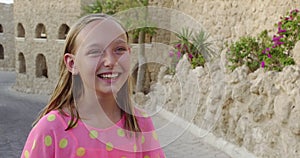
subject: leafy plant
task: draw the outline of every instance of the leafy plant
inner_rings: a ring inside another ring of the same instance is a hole
[[[186,53],[190,62],[192,66],[192,68],[194,68],[198,66],[204,66],[204,65],[206,61],[204,57],[204,55],[209,56],[213,56],[211,55],[215,53],[214,52],[211,47],[212,43],[207,40],[211,36],[207,33],[206,33],[202,30],[194,35],[192,31],[187,28],[183,28],[183,29],[180,33],[176,34],[177,40],[177,41],[173,43],[174,45],[174,49],[173,49],[169,52],[169,56],[173,58],[171,69],[170,67],[169,73],[175,73],[175,68],[178,62],[182,57]]]
[[[279,18],[282,19],[276,24],[277,30],[276,34],[272,36],[272,38],[268,36],[268,32],[266,30],[261,33],[258,37],[252,37],[248,36],[246,37],[242,37],[236,42],[230,45],[227,54],[227,58],[230,62],[228,66],[232,71],[236,68],[242,65],[247,65],[252,72],[256,70],[261,67],[267,70],[281,71],[285,66],[294,64],[295,63],[292,57],[291,51],[294,47],[296,42],[300,40],[300,16],[297,9],[296,9],[289,12],[283,19],[283,17]]]
[[[105,13],[111,15],[116,13],[120,10],[122,5],[124,5],[121,1],[117,0],[107,0],[103,1],[97,0],[95,2],[89,5],[83,7],[82,9],[83,9],[85,14],[90,13]]]

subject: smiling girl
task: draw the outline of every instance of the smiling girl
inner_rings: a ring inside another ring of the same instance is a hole
[[[163,151],[160,146],[151,118],[147,116],[144,112],[133,107],[130,97],[130,48],[128,45],[128,36],[124,28],[113,18],[103,14],[92,14],[81,18],[77,23],[75,23],[68,34],[60,67],[60,78],[48,104],[42,111],[28,137],[23,150],[21,157],[30,158],[68,158],[79,157],[94,158],[92,157],[106,158],[110,157],[117,158],[161,158],[165,157]]]

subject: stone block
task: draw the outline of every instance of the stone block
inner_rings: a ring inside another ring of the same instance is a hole
[[[294,59],[296,64],[299,65],[300,65],[300,41],[298,41],[295,46],[293,50],[292,49],[293,55],[293,59]]]
[[[291,107],[294,103],[291,97],[290,97],[286,94],[282,94],[280,95],[275,97],[274,104],[274,109],[275,117],[278,118],[281,123],[287,123],[289,116]]]

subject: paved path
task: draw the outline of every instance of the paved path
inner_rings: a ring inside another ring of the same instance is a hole
[[[15,74],[11,72],[0,72],[0,158],[15,158],[20,157],[21,151],[25,142],[27,136],[31,128],[31,124],[40,110],[44,105],[47,98],[44,96],[34,95],[30,95],[17,92],[11,89],[11,87],[15,81]]]
[[[17,92],[11,89],[11,87],[15,81],[15,74],[11,72],[0,72],[0,158],[19,158],[28,134],[31,128],[31,124],[39,112],[47,102],[48,98],[47,96],[27,94]],[[202,142],[201,139],[196,137],[187,131],[183,132],[184,130],[180,127],[174,124],[168,124],[168,121],[159,116],[155,116],[153,119],[155,126],[160,128],[167,124],[169,130],[159,131],[158,135],[164,147],[164,150],[168,158],[230,158],[226,154]],[[178,130],[182,134],[178,135]],[[177,137],[173,137],[175,133]]]

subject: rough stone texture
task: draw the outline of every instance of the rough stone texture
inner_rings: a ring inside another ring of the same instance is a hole
[[[162,43],[152,43],[150,44],[146,44],[145,47],[145,55],[147,67],[147,70],[145,76],[145,81],[144,88],[145,92],[149,92],[150,90],[150,85],[151,85],[157,82],[157,77],[159,70],[161,66],[165,66],[170,67],[171,59],[168,55],[168,53],[167,53],[171,48],[170,46]],[[131,59],[131,64],[133,84],[133,90],[135,90],[135,85],[137,76],[138,66],[138,57],[137,59],[138,53],[138,45],[136,44],[132,44],[131,46],[132,50]]]
[[[173,8],[183,12],[193,17],[197,21],[201,23],[204,27],[213,37],[213,39],[217,40],[219,46],[222,46],[223,42],[226,41],[236,40],[239,37],[246,35],[255,35],[259,33],[265,29],[269,30],[274,31],[274,24],[278,22],[280,16],[282,16],[290,10],[300,6],[300,1],[294,0],[285,1],[277,0],[266,0],[262,1],[254,0],[214,0],[210,1],[204,0],[173,0]]]
[[[13,6],[12,4],[8,4],[0,3],[0,24],[2,27],[3,32],[1,33],[0,34],[0,46],[1,44],[3,48],[3,52],[0,52],[4,54],[4,59],[0,59],[0,70],[11,71],[15,70],[15,55],[14,50],[15,52],[14,37],[14,31]]]
[[[24,28],[26,37],[16,37],[16,59],[20,55],[18,54],[23,53],[25,59],[26,73],[17,73],[16,85],[15,83],[14,88],[20,91],[31,93],[38,93],[49,94],[52,90],[58,78],[59,62],[59,58],[63,52],[64,39],[58,39],[59,29],[62,24],[65,24],[70,27],[78,18],[81,14],[81,8],[83,4],[86,4],[92,1],[75,0],[63,0],[47,1],[46,3],[42,0],[15,0],[14,3],[15,31],[17,36],[19,31],[16,26],[20,23]],[[39,77],[36,76],[36,70],[42,61],[37,59],[38,54],[41,54],[45,57],[48,77],[43,76]],[[43,38],[36,38],[36,28],[39,23],[41,23],[45,26],[47,37],[47,39]],[[15,64],[19,65],[20,63]]]
[[[300,65],[300,53],[296,53],[299,52],[300,52],[300,41],[298,41],[295,45],[294,49],[292,50],[293,54],[293,59],[294,59],[296,64],[299,65]]]
[[[265,72],[262,68],[252,73],[245,66],[237,68],[234,72],[228,73],[224,71],[223,58],[215,60],[209,63],[204,67],[198,67],[192,70],[185,56],[179,63],[176,69],[176,74],[172,76],[164,73],[166,69],[162,68],[159,76],[158,83],[152,86],[151,92],[145,96],[139,95],[134,99],[139,100],[139,104],[144,101],[148,103],[151,102],[146,109],[157,109],[156,106],[162,107],[167,110],[172,112],[188,121],[192,121],[200,128],[212,131],[217,136],[222,137],[228,141],[235,144],[246,148],[259,157],[281,158],[282,157],[294,158],[299,157],[300,125],[299,121],[300,117],[299,90],[300,66],[291,66],[287,67],[281,72]]]
[[[203,29],[210,33],[212,38],[217,46],[216,51],[223,47],[224,42],[234,40],[243,35],[256,35],[264,29],[268,29],[272,31],[273,24],[277,22],[281,16],[291,9],[300,4],[300,1],[291,1],[269,0],[260,2],[256,1],[243,1],[233,0],[229,1],[221,0],[210,1],[200,0],[191,0],[187,1],[181,0],[166,0],[162,1],[154,0],[149,1],[151,6],[159,6],[176,9],[172,11],[156,11],[157,16],[150,16],[155,21],[159,21],[156,25],[160,28],[157,35],[152,38],[152,42],[157,43],[170,44],[174,39],[174,33],[179,32],[185,25],[195,30]],[[58,76],[58,57],[62,52],[63,40],[57,40],[58,30],[61,24],[72,25],[81,13],[81,7],[93,1],[94,0],[79,0],[73,1],[69,0],[65,1],[59,0],[50,1],[34,0],[16,0],[14,3],[14,28],[15,34],[19,33],[16,25],[20,22],[23,26],[25,31],[25,38],[16,37],[15,44],[16,49],[15,53],[16,71],[20,72],[19,68],[21,64],[18,59],[20,53],[23,53],[25,59],[26,73],[18,73],[15,89],[26,92],[47,94],[51,92],[54,86]],[[36,77],[36,70],[39,63],[36,64],[37,54],[42,54],[45,58],[46,63],[48,70],[48,77]],[[47,39],[35,39],[35,29],[38,23],[44,24],[46,28]],[[145,76],[148,80],[146,85],[151,84],[151,77],[156,79],[157,69],[149,68],[155,71]]]
[[[152,85],[149,94],[145,96],[141,94],[136,95],[137,104],[141,105],[146,102],[146,108],[155,111],[157,106],[164,108],[204,129],[208,130],[232,143],[245,147],[259,157],[299,157],[300,147],[299,143],[300,139],[300,93],[299,89],[300,83],[300,66],[289,66],[281,72],[265,72],[261,69],[249,74],[247,67],[241,67],[230,73],[226,73],[224,56],[224,52],[220,58],[211,61],[204,67],[198,67],[192,71],[185,57],[177,66],[175,76],[167,75],[165,67],[161,67],[158,77],[158,82]],[[14,17],[14,26],[1,22],[2,26],[15,29],[9,32],[15,32],[15,53],[13,58],[9,55],[14,53],[5,53],[7,59],[15,59],[16,72],[20,72],[19,53],[23,53],[25,60],[26,72],[17,74],[15,88],[21,91],[35,93],[51,93],[58,76],[58,58],[61,54],[64,40],[58,40],[58,28],[63,24],[72,25],[81,13],[81,7],[93,0],[54,0],[50,1],[34,0],[14,0],[14,16],[7,11],[2,12],[3,8],[13,8],[1,4],[1,18]],[[288,1],[276,0],[266,0],[262,1],[216,0],[211,1],[201,0],[168,0],[163,1],[150,1],[155,5],[169,7],[177,10],[170,18],[168,28],[173,32],[178,32],[181,26],[189,26],[194,29],[204,28],[217,43],[220,49],[225,41],[231,41],[245,35],[255,35],[266,29],[273,31],[273,25],[288,11],[300,5],[300,1],[292,0]],[[148,62],[153,61],[167,66],[169,62],[164,60],[169,49],[164,46],[151,45],[147,48],[147,52],[166,52],[161,54],[149,53]],[[36,77],[36,70],[40,61],[36,60],[39,53],[45,56],[48,73],[48,77]],[[46,26],[47,39],[35,39],[35,29],[38,23],[42,23]],[[156,66],[150,68],[148,76],[149,83],[155,80]],[[14,60],[0,62],[0,67],[7,69],[14,66]],[[18,33],[17,25],[19,22],[23,25],[25,32],[25,37],[16,37]],[[169,43],[161,36],[157,35],[154,42]],[[4,32],[0,37],[0,42],[12,37]],[[167,31],[162,35],[172,40]],[[6,51],[10,49],[14,50],[13,41],[9,47]],[[192,17],[185,20],[183,13]],[[192,25],[193,22],[198,22],[201,27]],[[133,53],[137,52],[137,48],[133,47]],[[297,51],[296,47],[293,52],[294,56]]]

